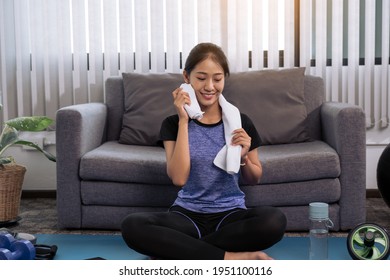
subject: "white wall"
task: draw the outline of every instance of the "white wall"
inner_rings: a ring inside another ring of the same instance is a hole
[[[27,149],[23,146],[15,145],[7,149],[5,155],[14,157],[16,163],[25,166],[27,170],[24,179],[23,190],[56,190],[56,163],[49,160],[41,153],[35,150]],[[41,143],[45,142],[44,149],[55,155],[55,132],[46,132],[44,133],[37,133],[36,137],[42,141]],[[35,142],[36,139],[27,135],[26,137],[22,135],[20,138],[24,140]]]

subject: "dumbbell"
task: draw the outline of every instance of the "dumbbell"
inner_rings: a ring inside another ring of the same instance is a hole
[[[17,240],[10,234],[0,234],[0,260],[34,260],[36,252],[34,245],[30,241],[26,240]]]

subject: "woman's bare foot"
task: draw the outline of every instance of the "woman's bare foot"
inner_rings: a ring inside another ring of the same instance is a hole
[[[265,253],[261,251],[257,251],[255,252],[225,252],[224,259],[227,260],[273,260],[273,258],[272,258]]]

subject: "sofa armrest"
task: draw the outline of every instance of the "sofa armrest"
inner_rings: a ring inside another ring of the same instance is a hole
[[[359,107],[351,104],[332,102],[326,102],[322,105],[321,112],[322,134],[323,140],[336,150],[340,158],[341,169],[340,180],[341,187],[340,210],[340,229],[345,230],[350,229],[354,227],[359,223],[365,222],[366,214],[365,208],[366,190],[366,137],[365,116],[364,111]]]
[[[81,228],[81,201],[80,188],[79,167],[81,157],[87,152],[101,145],[105,138],[105,131],[107,115],[107,109],[105,104],[99,103],[90,103],[65,107],[57,111],[56,118],[56,145],[57,167],[57,201],[58,223],[60,228]]]

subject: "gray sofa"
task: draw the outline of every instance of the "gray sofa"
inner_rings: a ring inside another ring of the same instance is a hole
[[[329,203],[331,217],[335,231],[350,229],[365,220],[365,170],[366,166],[365,151],[365,116],[360,107],[342,103],[324,102],[324,83],[321,78],[304,74],[304,68],[289,69],[233,73],[227,78],[224,93],[225,97],[243,112],[250,116],[258,130],[263,142],[259,150],[259,157],[263,166],[263,176],[260,184],[254,186],[242,185],[242,189],[246,194],[247,206],[270,205],[278,207],[286,214],[288,220],[287,231],[307,231],[309,226],[308,203],[318,201]],[[143,211],[165,211],[175,199],[178,190],[166,175],[166,166],[164,149],[156,144],[161,123],[166,116],[175,113],[172,102],[171,92],[183,82],[180,74],[143,74],[127,73],[122,76],[107,78],[105,85],[105,103],[93,103],[70,106],[59,110],[56,117],[57,159],[57,206],[59,227],[73,229],[119,229],[122,220],[128,213]]]

